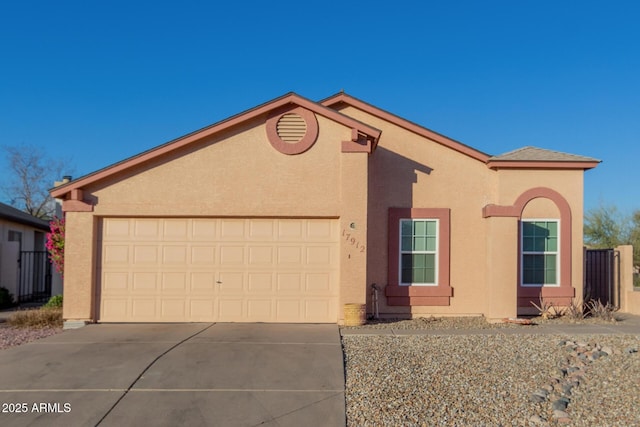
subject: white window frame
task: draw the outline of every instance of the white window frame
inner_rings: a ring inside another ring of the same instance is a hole
[[[439,272],[439,268],[438,261],[439,263],[440,231],[440,220],[436,218],[401,218],[398,224],[399,230],[398,237],[399,241],[398,268],[398,282],[399,286],[429,286],[434,287],[438,286]],[[436,227],[435,244],[435,251],[403,251],[402,246],[402,225],[404,221],[411,221],[412,223],[416,221],[426,221],[435,222]],[[434,283],[407,283],[402,281],[402,254],[434,254]]]
[[[520,220],[520,285],[523,287],[560,287],[561,267],[561,262],[560,258],[561,254],[561,224],[559,219],[555,218],[528,218]],[[532,222],[554,222],[557,226],[557,236],[556,251],[552,252],[548,251],[524,251],[524,223],[530,223]],[[556,255],[556,279],[554,284],[547,284],[543,283],[539,284],[524,284],[524,255]]]

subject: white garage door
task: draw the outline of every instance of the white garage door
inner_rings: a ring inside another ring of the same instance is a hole
[[[339,273],[338,222],[333,219],[253,219],[207,218],[104,218],[102,223],[99,277],[99,321],[106,322],[326,322],[335,323],[338,318]]]

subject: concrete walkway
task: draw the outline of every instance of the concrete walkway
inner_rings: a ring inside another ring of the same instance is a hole
[[[344,371],[339,333],[337,325],[227,324],[103,324],[72,330],[27,344],[0,351],[0,404],[8,405],[0,415],[0,426],[121,426],[125,425],[182,426],[291,426],[310,425],[345,426]]]

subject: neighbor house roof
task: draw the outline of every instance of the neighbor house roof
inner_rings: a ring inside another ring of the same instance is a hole
[[[488,159],[488,166],[492,168],[513,168],[541,166],[551,168],[576,168],[589,169],[595,167],[601,161],[598,159],[556,151],[531,146],[527,146],[497,156],[493,156]]]
[[[352,128],[352,138],[362,135],[370,141],[373,150],[376,146],[381,133],[380,130],[301,96],[292,92],[209,126],[176,139],[169,142],[117,163],[49,190],[53,198],[64,198],[70,194],[72,199],[76,197],[72,191],[105,178],[129,169],[191,144],[202,139],[246,122],[262,115],[266,115],[280,108],[285,108],[290,105],[299,106],[344,125]]]
[[[0,202],[0,218],[25,225],[31,226],[39,229],[49,231],[49,222],[35,217],[27,213],[6,204]]]

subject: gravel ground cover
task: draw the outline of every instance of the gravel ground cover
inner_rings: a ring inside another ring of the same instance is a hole
[[[0,350],[19,345],[62,332],[62,328],[20,328],[12,327],[4,323],[0,323]]]
[[[444,335],[430,336],[348,335],[342,337],[345,356],[347,421],[349,426],[376,426],[389,425],[418,426],[529,426],[552,425],[593,426],[640,426],[639,398],[640,394],[640,337],[635,335],[598,335],[570,337],[562,335],[493,335]],[[447,324],[457,322],[461,320],[446,320]]]

